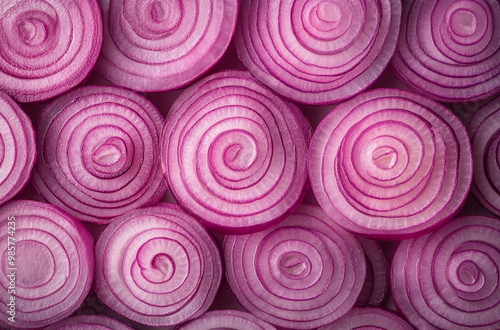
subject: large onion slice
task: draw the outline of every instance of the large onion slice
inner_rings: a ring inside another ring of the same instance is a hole
[[[44,328],[43,330],[133,330],[133,328],[129,326],[122,322],[108,316],[100,315],[82,315],[73,316]]]
[[[398,330],[413,330],[413,327],[401,317],[391,311],[385,310],[380,308],[370,307],[362,308],[356,307],[352,309],[341,318],[326,326],[322,327],[317,330],[357,329]]]
[[[140,323],[153,326],[172,326],[202,315],[209,307],[213,301],[219,288],[222,276],[222,259],[215,241],[200,223],[173,204],[161,203],[156,206],[135,210],[118,217],[108,225],[101,235],[96,245],[96,266],[95,291],[106,305],[127,318]]]
[[[2,45],[0,49],[0,88],[16,100],[20,102],[32,102],[45,100],[54,97],[67,91],[79,84],[87,77],[97,60],[101,47],[103,37],[101,13],[97,0],[34,0],[30,1],[18,0],[10,0],[0,2],[0,38]]]
[[[361,246],[355,237],[336,224],[318,206],[301,205],[298,209],[275,227],[249,235],[227,236],[224,241],[224,255],[226,267],[226,277],[232,289],[242,306],[257,317],[280,327],[298,329],[311,329],[330,323],[345,314],[354,304],[361,290],[365,277],[366,267],[364,254]]]
[[[166,191],[166,186],[160,166],[159,140],[164,120],[158,110],[143,96],[122,88],[106,86],[88,86],[74,90],[52,102],[42,113],[38,120],[37,137],[38,161],[33,172],[33,183],[42,196],[51,203],[61,207],[81,220],[102,223],[108,222],[114,217],[147,204],[157,202]]]
[[[498,219],[481,216],[459,216],[432,233],[409,240],[402,241],[398,247],[394,256],[391,273],[391,287],[395,304],[402,314],[415,326],[420,329],[434,328],[447,329],[500,329],[500,223]]]
[[[309,159],[309,172],[313,191],[320,205],[330,217],[346,228],[358,233],[375,237],[394,238],[413,235],[436,226],[456,214],[460,209],[468,194],[472,178],[472,157],[468,135],[463,125],[451,111],[436,102],[414,93],[395,89],[376,89],[359,95],[337,107],[322,120],[314,134],[311,145]]]
[[[24,328],[39,328],[66,318],[80,306],[90,290],[94,272],[93,238],[84,226],[68,214],[51,205],[40,202],[24,200],[9,201],[0,208],[0,242],[2,242],[0,253],[2,257],[0,277],[0,322],[9,327]]]
[[[276,328],[270,324],[261,320],[249,313],[237,310],[214,310],[205,313],[200,317],[180,327],[179,330],[208,330],[227,329],[250,330],[276,330]]]
[[[299,204],[306,190],[307,172],[306,160],[311,131],[308,121],[296,106],[281,99],[250,76],[246,71],[226,71],[211,75],[186,89],[173,105],[165,124],[162,140],[162,166],[174,196],[185,209],[199,217],[201,221],[212,229],[229,233],[254,231],[271,225],[283,219],[284,215]]]

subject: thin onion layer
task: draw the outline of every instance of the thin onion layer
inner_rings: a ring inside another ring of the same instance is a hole
[[[366,329],[389,330],[411,330],[415,329],[411,325],[398,315],[391,311],[379,308],[371,307],[362,308],[356,307],[347,312],[343,317],[328,325],[320,328],[318,330],[354,329]]]
[[[214,310],[205,313],[200,317],[181,326],[178,330],[208,330],[227,329],[250,330],[277,330],[274,326],[260,319],[249,313],[237,310]]]
[[[86,315],[83,314],[79,315],[75,315],[51,325],[42,330],[133,330],[133,328],[124,323],[113,318],[108,316],[102,315],[92,314]]]

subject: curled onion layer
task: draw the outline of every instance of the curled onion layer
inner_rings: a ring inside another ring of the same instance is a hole
[[[105,304],[118,313],[133,321],[152,326],[168,326],[175,325],[200,316],[208,309],[217,294],[222,276],[222,260],[219,249],[214,239],[198,221],[184,212],[175,204],[161,203],[156,206],[135,210],[118,217],[108,225],[101,235],[96,245],[96,266],[95,291]]]
[[[198,216],[203,223],[212,229],[234,234],[259,230],[278,222],[302,201],[307,185],[307,155],[311,132],[308,121],[296,106],[281,99],[243,71],[227,71],[214,74],[189,87],[174,103],[165,124],[162,140],[162,166],[174,196],[185,209]]]
[[[414,325],[418,328],[465,329],[475,328],[480,329],[498,329],[500,325],[500,240],[500,223],[498,219],[481,216],[461,216],[453,219],[442,227],[431,233],[413,239],[402,241],[396,250],[391,268],[391,287],[395,304],[402,314]]]
[[[109,222],[112,218],[139,207],[157,202],[166,191],[166,184],[160,166],[159,140],[164,119],[156,108],[143,96],[122,88],[106,86],[88,86],[74,90],[52,102],[42,113],[39,119],[37,129],[37,147],[39,158],[32,175],[34,186],[47,201],[62,208],[76,217],[85,221],[103,223]]]
[[[463,0],[410,0],[404,2],[402,21],[407,23],[402,25],[397,47],[392,62],[395,73],[406,83],[415,89],[434,99],[449,102],[462,102],[481,99],[493,95],[500,90],[500,13],[500,2],[493,0],[477,0],[473,1]]]
[[[336,224],[317,206],[302,205],[282,222],[273,228],[247,235],[227,236],[224,241],[224,255],[226,267],[226,276],[229,284],[242,306],[250,312],[263,320],[281,327],[297,329],[310,329],[325,325],[339,318],[352,308],[362,288],[366,272],[365,257],[361,246],[354,236]]]
[[[470,142],[464,126],[450,110],[432,100],[414,93],[395,89],[376,89],[359,95],[337,107],[322,120],[313,136],[309,157],[309,169],[311,185],[319,204],[331,218],[346,228],[357,233],[382,238],[399,238],[417,234],[434,227],[456,214],[464,203],[470,188],[472,177],[472,159]]]
[[[353,329],[370,329],[385,330],[383,329],[392,330],[414,330],[411,325],[398,315],[390,311],[379,308],[371,307],[362,308],[356,307],[352,309],[341,318],[330,324],[317,330]]]
[[[335,103],[351,97],[368,87],[382,72],[387,65],[396,47],[401,15],[401,4],[399,0],[299,0],[250,0],[243,1],[235,39],[237,52],[242,62],[257,78],[282,95],[295,101],[308,104],[324,104]]]
[[[0,206],[11,199],[25,187],[29,180],[36,158],[35,132],[32,124],[29,118],[16,102],[11,99],[8,95],[0,91]]]
[[[33,102],[47,100],[63,93],[78,85],[88,76],[97,60],[102,44],[102,22],[100,9],[96,0],[36,0],[30,1],[16,0],[4,1],[0,4],[0,39],[2,43],[0,50],[0,88],[16,100],[20,102]]]
[[[211,68],[222,56],[226,50],[234,33],[238,9],[238,0],[136,0],[132,1],[116,0],[99,0],[103,10],[104,26],[104,41],[101,54],[96,66],[98,72],[117,85],[140,91],[161,91],[179,88],[193,81]]]
[[[133,330],[133,328],[122,322],[108,316],[100,315],[76,315],[63,320],[44,328],[44,330]]]
[[[0,251],[2,258],[2,268],[0,282],[0,305],[3,312],[0,315],[0,322],[18,328],[36,328],[43,327],[68,317],[81,305],[90,290],[94,273],[93,238],[84,226],[68,214],[49,204],[25,200],[9,201],[0,208],[0,240],[3,244]]]
[[[498,217],[500,217],[500,96],[493,99],[475,112],[468,124],[468,130],[471,142],[474,167],[473,180],[471,190],[474,195],[484,207]]]
[[[227,329],[250,330],[276,330],[276,328],[270,324],[261,320],[253,315],[249,313],[237,310],[214,310],[205,313],[200,317],[182,326],[179,330],[208,330]]]

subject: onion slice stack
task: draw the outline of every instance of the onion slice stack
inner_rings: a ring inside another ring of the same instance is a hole
[[[84,226],[68,214],[51,205],[40,202],[24,200],[9,201],[0,208],[0,235],[2,262],[2,268],[0,282],[0,306],[3,311],[0,315],[0,323],[18,328],[36,328],[43,327],[68,317],[82,304],[91,287],[94,271],[93,237]],[[7,320],[13,315],[15,322]],[[7,305],[13,301],[14,307]],[[13,310],[14,314],[6,312]]]
[[[415,329],[411,325],[398,315],[390,311],[384,309],[372,307],[361,308],[355,307],[346,314],[343,317],[328,325],[320,328],[318,330],[354,329],[374,329],[381,330],[385,329],[390,330],[411,330]]]
[[[312,139],[309,158],[309,169],[311,185],[318,202],[330,217],[349,230],[374,237],[394,239],[417,234],[434,227],[450,218],[460,210],[468,194],[472,178],[472,160],[470,142],[464,126],[450,110],[432,100],[414,93],[395,89],[376,89],[361,94],[337,107],[321,121]]]
[[[167,190],[160,164],[159,140],[164,119],[156,108],[143,96],[122,88],[106,86],[88,86],[73,90],[51,103],[40,115],[37,128],[37,137],[38,161],[33,172],[33,184],[44,198],[52,204],[59,206],[81,220],[100,223],[110,222],[112,218],[139,207],[157,202]]]
[[[431,98],[447,102],[462,102],[483,99],[500,91],[500,2],[493,0],[477,0],[473,1],[461,0],[406,0],[403,6],[403,15],[401,29],[397,47],[392,62],[392,66],[396,74],[408,85]]]
[[[276,330],[276,328],[270,324],[261,320],[249,313],[237,310],[214,310],[205,313],[200,317],[180,327],[179,330],[206,330],[227,329],[250,330]]]
[[[179,88],[193,81],[212,67],[222,56],[226,50],[234,33],[238,9],[238,0],[198,0],[194,1],[180,0],[167,1],[163,0],[99,0],[103,11],[104,39],[101,55],[96,66],[97,71],[110,81],[117,85],[140,91],[161,91]]]
[[[244,71],[223,71],[209,76],[186,89],[172,106],[165,124],[162,140],[162,166],[173,194],[183,208],[199,217],[201,221],[211,229],[233,234],[259,230],[278,222],[301,202],[307,187],[307,153],[312,129],[307,120],[296,106],[282,100]]]
[[[122,322],[108,316],[102,315],[86,315],[82,314],[73,316],[44,328],[43,330],[133,330],[133,328]]]
[[[395,304],[402,314],[418,329],[436,328],[447,329],[496,329],[500,328],[500,223],[498,219],[475,215],[456,217],[442,227],[429,234],[401,242],[394,256],[391,273],[391,288]]]
[[[224,241],[224,255],[226,267],[226,277],[230,286],[243,307],[256,316],[279,327],[295,329],[310,329],[325,325],[339,318],[352,308],[362,288],[365,277],[366,265],[362,247],[354,236],[336,224],[318,206],[301,205],[298,209],[275,227],[249,235],[227,236]]]
[[[96,264],[95,291],[104,303],[112,309],[131,320],[151,326],[173,326],[202,315],[209,307],[217,294],[222,276],[222,260],[219,249],[214,239],[198,221],[184,212],[175,204],[160,203],[156,206],[135,210],[118,217],[107,226],[99,238],[96,247]]]

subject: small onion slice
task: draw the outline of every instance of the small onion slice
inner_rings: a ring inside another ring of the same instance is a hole
[[[355,307],[346,314],[343,317],[328,325],[320,328],[318,330],[356,329],[399,330],[413,330],[414,328],[407,322],[397,314],[384,309],[372,307],[367,307],[363,308]]]
[[[276,330],[276,328],[272,325],[259,319],[253,315],[249,313],[237,310],[214,310],[205,313],[200,317],[180,327],[179,330],[210,330],[227,329],[250,330]]]
[[[224,241],[224,255],[226,267],[226,279],[242,306],[250,312],[263,320],[280,327],[295,329],[310,329],[325,325],[339,318],[352,308],[362,288],[366,271],[365,257],[361,246],[354,236],[336,224],[318,206],[302,205],[277,226],[266,230],[246,235],[227,235]]]
[[[85,315],[75,315],[44,328],[44,330],[133,330],[133,328],[122,322],[108,316],[102,315]]]

